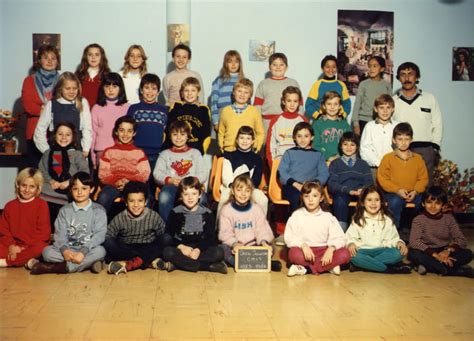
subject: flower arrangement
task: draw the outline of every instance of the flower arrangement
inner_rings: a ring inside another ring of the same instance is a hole
[[[10,111],[4,111],[0,109],[0,140],[12,140],[16,133],[16,129],[17,119],[13,117],[12,112]]]

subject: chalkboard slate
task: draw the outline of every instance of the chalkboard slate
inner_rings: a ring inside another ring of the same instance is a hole
[[[235,271],[238,272],[271,272],[271,251],[268,247],[258,246],[246,246],[239,248],[236,254]]]

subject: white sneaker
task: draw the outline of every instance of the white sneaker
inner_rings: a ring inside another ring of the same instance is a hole
[[[341,272],[340,266],[337,266],[335,267],[329,271],[332,274],[339,276]]]
[[[298,265],[294,264],[290,266],[287,276],[290,277],[292,277],[298,275],[305,275],[307,271],[305,267],[301,265]]]
[[[275,245],[280,246],[285,246],[286,244],[285,245],[284,235],[282,234],[280,235],[276,238],[275,237],[274,243],[275,241]]]

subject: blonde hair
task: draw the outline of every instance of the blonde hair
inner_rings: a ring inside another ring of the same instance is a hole
[[[334,91],[327,91],[324,95],[324,96],[321,102],[321,115],[326,115],[327,113],[325,107],[325,103],[330,100],[334,98],[339,98],[340,110],[339,108],[338,116],[339,118],[343,118],[343,111],[342,102],[342,98],[340,94]]]
[[[253,93],[254,87],[253,82],[247,78],[240,78],[235,84],[233,88],[233,92],[240,87],[244,87],[250,89],[250,99],[253,95]]]
[[[247,173],[237,176],[233,181],[231,187],[231,194],[228,201],[229,203],[234,202],[235,202],[234,189],[236,189],[242,187],[249,187],[252,193],[254,189],[254,186],[252,181],[250,177]],[[251,197],[250,195],[250,200],[252,200]]]
[[[132,44],[128,49],[124,57],[124,64],[122,68],[123,73],[123,77],[126,78],[127,75],[130,71],[131,67],[128,60],[133,50],[137,49],[140,53],[143,60],[143,61],[139,68],[140,72],[140,77],[143,77],[147,72],[147,68],[146,61],[148,58],[145,53],[145,52],[144,48],[140,45],[136,44]]]
[[[28,167],[19,172],[15,179],[15,192],[18,196],[18,190],[21,184],[28,178],[32,178],[38,188],[37,192],[35,196],[39,197],[40,194],[44,183],[44,179],[42,173],[37,169]]]
[[[199,94],[201,91],[201,85],[198,79],[194,77],[186,77],[181,84],[180,91],[179,90],[180,96],[182,101],[184,101],[184,90],[186,86],[190,86],[191,85],[197,88]]]
[[[238,51],[234,50],[230,50],[225,53],[223,60],[223,64],[219,74],[220,77],[225,81],[229,80],[231,77],[230,73],[228,69],[227,64],[232,58],[236,58],[238,60],[239,64],[239,71],[238,69],[239,79],[245,78],[244,77],[243,68],[241,55]]]
[[[79,112],[82,112],[83,108],[82,103],[82,92],[81,83],[78,78],[74,73],[66,71],[59,76],[58,82],[55,88],[55,99],[58,99],[62,97],[62,91],[66,81],[72,81],[76,83],[78,88],[78,92],[76,97],[75,100],[75,105]]]

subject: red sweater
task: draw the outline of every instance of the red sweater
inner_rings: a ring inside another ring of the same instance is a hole
[[[2,215],[0,218],[0,244],[7,246],[14,244],[24,246],[48,245],[50,237],[51,231],[49,212],[47,203],[40,198],[36,198],[30,202],[24,204],[17,199],[11,201],[6,204]]]
[[[33,135],[41,112],[41,108],[44,103],[42,101],[39,95],[34,82],[34,75],[30,75],[24,79],[22,90],[22,96],[21,98],[23,107],[25,112],[29,114],[27,119],[26,130],[26,139],[29,140],[33,139]]]
[[[90,109],[91,108],[96,104],[101,83],[100,75],[96,75],[93,79],[88,74],[84,80],[83,80],[81,84],[82,90],[82,96],[86,98],[89,104]]]

